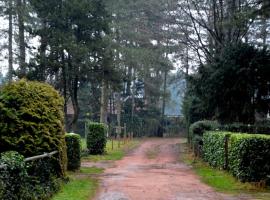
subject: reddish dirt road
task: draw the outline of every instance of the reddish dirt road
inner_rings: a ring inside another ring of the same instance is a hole
[[[233,197],[217,193],[210,187],[202,183],[189,167],[179,160],[180,156],[181,139],[150,139],[145,141],[135,150],[121,160],[115,162],[115,166],[107,169],[101,179],[100,190],[95,199],[98,200],[224,200],[243,199],[239,197]]]

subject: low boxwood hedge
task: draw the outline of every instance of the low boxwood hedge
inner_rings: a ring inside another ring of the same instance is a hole
[[[198,156],[202,157],[203,141],[203,134],[207,131],[211,131],[218,130],[220,126],[220,125],[217,121],[213,121],[203,120],[204,121],[199,121],[192,124],[189,129],[189,133],[192,144],[194,149],[194,153]]]
[[[220,168],[228,168],[231,173],[236,177],[243,182],[254,182],[265,181],[269,182],[270,174],[270,136],[266,135],[252,134],[237,133],[227,132],[208,132],[204,134],[203,141],[204,142],[203,149],[203,154],[204,160],[208,162],[212,166]]]
[[[72,171],[77,170],[80,168],[81,164],[81,139],[80,135],[72,133],[67,133],[65,136],[66,143],[67,147],[67,159],[68,157],[67,169]]]
[[[226,163],[226,158],[228,151],[226,151],[226,139],[228,142],[228,139],[232,133],[226,132],[206,132],[203,137],[203,156],[204,160],[208,162],[211,166],[216,167],[222,169],[226,169],[228,163]]]
[[[89,153],[94,155],[98,154],[102,154],[105,152],[106,142],[107,142],[106,133],[107,129],[105,124],[89,122],[88,125],[87,143],[87,147],[89,151]]]
[[[232,134],[230,138],[229,149],[229,167],[232,174],[242,181],[256,182],[269,179],[270,173],[270,136],[264,135],[240,134]]]
[[[192,136],[196,135],[203,136],[203,133],[207,131],[214,131],[218,129],[219,129],[220,125],[217,121],[216,121],[202,120],[204,121],[199,121],[192,124],[189,129],[190,135]]]

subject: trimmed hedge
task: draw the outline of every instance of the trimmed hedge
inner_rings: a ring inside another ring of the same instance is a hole
[[[204,160],[208,162],[212,166],[220,168],[226,168],[228,164],[229,171],[236,177],[243,182],[250,182],[269,181],[270,175],[270,136],[266,135],[224,132],[208,132],[204,134],[203,140],[204,144],[203,148]],[[227,147],[227,150],[224,148]]]
[[[65,176],[67,159],[66,154],[66,147],[64,135],[65,135],[64,128],[64,117],[63,110],[64,100],[52,86],[43,83],[26,81],[27,80],[22,80],[6,85],[0,89],[0,152],[11,151],[16,151],[26,157],[30,157],[57,150],[59,153],[55,156],[53,156],[53,160],[51,161],[54,165],[55,175],[59,177]]]
[[[90,154],[94,154],[94,155],[98,154],[102,154],[105,152],[106,142],[107,142],[106,133],[107,130],[105,124],[100,123],[96,123],[90,122],[89,124],[88,122],[88,126],[87,143],[87,147],[89,151]]]
[[[194,149],[194,151],[196,155],[201,157],[202,156],[203,142],[203,134],[207,131],[213,131],[219,129],[220,125],[217,121],[211,121],[206,120],[202,121],[199,121],[192,124],[189,129],[189,133]]]
[[[216,121],[213,121],[205,120],[203,121],[199,121],[192,124],[189,129],[190,133],[192,137],[195,135],[203,136],[203,133],[207,131],[214,131],[220,128],[220,124]]]
[[[264,135],[239,134],[232,134],[230,138],[229,153],[229,167],[232,174],[242,181],[256,182],[269,179],[270,173],[270,136]]]
[[[0,165],[5,166],[0,168],[0,199],[7,200],[21,200],[19,199],[28,200],[49,200],[56,192],[60,190],[62,179],[54,177],[52,174],[53,166],[50,164],[52,159],[48,158],[40,159],[26,164],[23,156],[18,153],[13,151],[1,153],[0,161]]]
[[[65,136],[66,143],[67,147],[67,159],[68,157],[67,169],[73,171],[73,170],[77,170],[80,168],[81,164],[81,139],[80,135],[72,133],[67,133]]]
[[[225,169],[227,168],[226,157],[228,152],[226,152],[226,142],[232,133],[226,132],[206,132],[203,137],[203,156],[204,160],[210,164],[211,166],[216,167],[220,169]]]

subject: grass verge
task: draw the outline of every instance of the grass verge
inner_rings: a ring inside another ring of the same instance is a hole
[[[202,182],[203,182],[212,187],[217,191],[220,192],[229,194],[236,195],[246,194],[252,196],[252,199],[257,200],[269,200],[270,198],[270,190],[268,189],[255,187],[255,186],[249,183],[243,183],[239,181],[226,171],[213,168],[206,163],[200,159],[197,158],[195,159],[191,152],[185,152],[182,156],[182,160],[187,164],[192,166],[196,174],[201,178]]]
[[[70,181],[66,184],[63,185],[61,191],[57,194],[54,196],[52,200],[79,200],[77,199],[84,200],[88,200],[94,197],[95,194],[98,187],[98,181],[91,176],[95,175],[100,174],[104,171],[102,170],[104,169],[93,167],[88,168],[84,167],[79,170],[81,171],[73,172],[69,172]]]
[[[136,147],[139,145],[139,140],[133,140],[125,144],[121,141],[119,146],[118,144],[118,141],[113,141],[111,140],[107,142],[106,147],[106,153],[105,153],[102,155],[91,155],[85,156],[82,158],[84,162],[85,161],[95,162],[102,161],[115,160],[119,160],[123,158],[123,157],[126,153],[127,152]]]

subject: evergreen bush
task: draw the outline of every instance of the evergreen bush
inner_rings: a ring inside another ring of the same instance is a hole
[[[65,137],[67,148],[67,159],[68,157],[67,169],[73,171],[73,170],[77,170],[80,168],[81,164],[81,139],[80,135],[72,133],[67,133]]]
[[[95,154],[93,155],[99,154],[103,154],[105,151],[106,144],[107,140],[106,135],[106,128],[105,124],[100,123],[96,123],[90,122],[89,124],[88,122],[88,126],[87,143],[87,147],[88,149],[90,154]]]
[[[13,151],[9,151],[1,154],[0,163],[1,168],[0,169],[0,199],[6,200],[10,200],[25,199],[26,193],[26,182],[27,176],[26,165],[24,161],[24,157],[18,153]]]
[[[228,132],[218,132],[208,131],[210,132],[206,132],[203,136],[203,156],[204,160],[210,164],[211,166],[216,167],[220,169],[224,169],[226,168],[225,163],[226,157],[227,155],[225,151],[225,142],[226,138],[229,138],[232,133]]]
[[[270,176],[270,136],[264,135],[240,134],[232,134],[230,138],[229,153],[229,167],[232,174],[242,181],[257,182],[263,180],[268,180]]]
[[[55,175],[61,177],[65,175],[66,165],[67,160],[66,155],[66,147],[64,135],[65,135],[64,128],[64,119],[63,108],[64,100],[54,88],[47,84],[36,82],[30,82],[25,80],[21,80],[4,86],[0,91],[0,152],[11,151],[16,151],[26,157],[36,156],[47,152],[58,151],[58,153],[51,161],[54,165]]]

